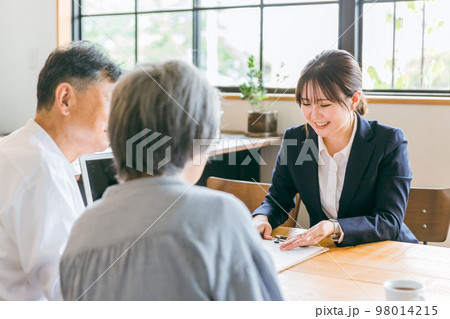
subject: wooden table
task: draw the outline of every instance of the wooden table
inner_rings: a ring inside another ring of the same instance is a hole
[[[436,300],[450,301],[450,249],[448,248],[388,241],[367,244],[349,247],[337,248],[328,237],[320,242],[320,246],[329,247],[329,251],[304,262],[296,265],[280,273],[279,278],[281,288],[286,300],[318,301],[323,300],[353,300],[368,301],[375,300],[380,301],[385,300],[383,282],[392,279],[408,279],[422,282],[425,286],[425,298],[430,301]],[[272,234],[287,235],[291,236],[299,231],[294,228],[277,227]]]

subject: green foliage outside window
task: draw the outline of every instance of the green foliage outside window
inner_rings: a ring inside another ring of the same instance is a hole
[[[412,59],[407,62],[403,69],[396,67],[397,74],[395,81],[391,82],[382,81],[375,66],[371,65],[367,67],[367,72],[372,82],[374,89],[383,90],[395,89],[404,90],[442,89],[444,90],[448,89],[449,81],[448,76],[450,72],[450,50],[437,52],[435,50],[422,47],[423,55],[422,59]],[[425,24],[422,36],[430,35],[444,27],[446,21],[438,20],[434,17],[431,21],[427,20]],[[431,2],[435,0],[424,1],[422,7],[418,7],[414,1],[406,2],[407,8],[417,15],[421,16],[425,14],[426,2]],[[404,27],[404,19],[398,16],[395,20],[395,30],[400,32]],[[386,22],[392,25],[394,24],[394,14],[389,10],[386,14]],[[388,59],[383,66],[387,69],[392,69],[392,59]]]

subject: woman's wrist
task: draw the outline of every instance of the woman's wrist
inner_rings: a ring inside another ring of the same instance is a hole
[[[253,217],[253,219],[257,220],[264,221],[268,222],[268,217],[266,215],[260,214]]]
[[[339,223],[336,219],[331,219],[328,221],[332,222],[333,226],[333,231],[330,236],[333,241],[338,243],[342,242],[343,238],[343,232],[341,227]]]
[[[337,221],[333,219],[326,220],[327,224],[327,237],[330,236],[332,237],[335,236],[336,232],[336,225]]]

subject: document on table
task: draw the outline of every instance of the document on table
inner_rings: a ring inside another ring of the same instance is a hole
[[[276,270],[280,272],[286,269],[304,261],[327,251],[329,248],[317,246],[313,246],[297,247],[291,250],[287,251],[283,251],[279,249],[280,244],[276,244],[271,240],[262,240],[263,245],[266,250],[273,259]]]

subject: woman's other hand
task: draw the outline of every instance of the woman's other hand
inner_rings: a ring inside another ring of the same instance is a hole
[[[334,223],[328,220],[323,220],[303,233],[298,235],[293,236],[287,239],[287,241],[279,245],[281,250],[290,250],[296,247],[314,245],[321,241],[322,239],[331,235],[334,231]]]
[[[253,222],[257,228],[258,231],[261,235],[263,239],[270,240],[272,239],[271,232],[272,232],[272,228],[269,222],[267,216],[263,215],[255,215],[257,216],[253,217]]]

